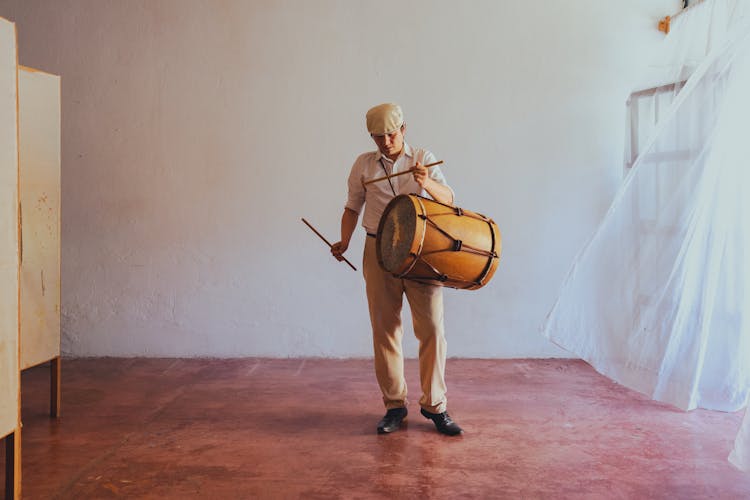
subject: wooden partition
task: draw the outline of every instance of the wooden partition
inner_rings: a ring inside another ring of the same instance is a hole
[[[51,363],[51,385],[50,412],[52,416],[59,416],[60,410],[60,153],[61,149],[60,118],[60,77],[25,67],[20,67],[18,79],[19,105],[19,160],[21,223],[20,333],[20,370],[47,362]]]
[[[18,208],[19,192],[18,188],[17,99],[17,54],[15,25],[0,17],[0,438],[4,438],[6,455],[5,486],[5,497],[9,498],[20,497],[20,430],[19,337],[19,217]]]

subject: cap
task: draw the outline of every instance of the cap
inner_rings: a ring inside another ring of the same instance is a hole
[[[384,103],[371,108],[366,115],[366,119],[368,132],[372,135],[383,135],[392,133],[401,127],[404,123],[402,110],[398,104],[390,103]]]

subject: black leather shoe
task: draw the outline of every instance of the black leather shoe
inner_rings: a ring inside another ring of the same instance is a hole
[[[385,415],[378,424],[377,431],[380,434],[390,433],[398,430],[401,426],[402,422],[408,413],[407,409],[404,407],[388,409]]]
[[[438,431],[441,433],[452,436],[460,434],[464,431],[450,418],[447,412],[437,413],[431,413],[421,408],[420,413],[426,418],[433,421]]]

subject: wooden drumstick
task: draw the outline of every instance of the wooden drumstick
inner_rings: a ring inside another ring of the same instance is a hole
[[[378,178],[372,179],[362,183],[365,185],[376,182],[388,179],[394,177],[411,173],[413,172],[413,168],[405,171],[397,173],[384,176]],[[435,162],[423,166],[429,168],[443,163],[443,161],[442,160]]]
[[[332,244],[320,233],[307,221],[303,218],[302,217],[302,222],[304,223],[318,236],[331,248]],[[357,271],[356,267],[349,262],[345,257],[341,256],[343,260],[344,261],[355,271]]]

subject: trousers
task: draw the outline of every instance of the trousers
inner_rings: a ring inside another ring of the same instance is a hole
[[[406,296],[411,310],[414,332],[419,344],[419,371],[422,393],[419,403],[422,408],[433,413],[443,413],[447,405],[445,375],[447,344],[445,337],[442,287],[397,278],[379,266],[376,253],[376,239],[368,236],[365,243],[363,267],[373,338],[375,374],[387,409],[407,406],[407,386],[404,374],[404,362],[402,345],[403,333],[401,314],[404,294]]]

